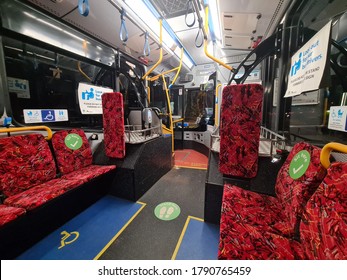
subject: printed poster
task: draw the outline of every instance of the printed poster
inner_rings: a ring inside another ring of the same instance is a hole
[[[101,97],[103,93],[108,92],[113,92],[113,89],[105,87],[95,86],[90,84],[84,83],[79,83],[78,92],[78,96],[80,109],[82,114],[102,114],[102,102]]]
[[[284,97],[291,97],[296,96],[304,92],[311,91],[327,86],[329,82],[325,79],[330,75],[326,75],[328,70],[330,69],[328,56],[330,44],[331,21],[330,21],[300,49],[292,56],[291,62],[291,66],[288,78],[288,87]]]

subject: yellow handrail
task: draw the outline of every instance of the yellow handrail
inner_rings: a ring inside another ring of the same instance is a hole
[[[175,120],[174,119],[173,123],[177,123],[183,121],[184,119],[185,118],[180,118]]]
[[[47,135],[46,140],[50,140],[52,137],[52,131],[49,127],[45,126],[29,126],[27,127],[16,127],[4,128],[0,129],[0,133],[16,132],[21,131],[41,130],[45,130],[47,131]]]
[[[218,104],[220,104],[218,92],[219,92],[219,88],[223,85],[222,84],[218,84],[216,88],[216,100],[217,102],[215,104],[215,125],[218,126],[219,124],[219,115]]]
[[[148,105],[150,105],[151,100],[150,87],[147,87],[147,93]]]
[[[234,68],[226,64],[222,61],[220,60],[208,53],[207,46],[207,38],[204,38],[204,51],[206,56],[210,58],[214,61],[228,69],[232,71]],[[208,6],[206,6],[205,9],[205,32],[207,35],[208,31]]]
[[[330,154],[333,150],[338,152],[347,153],[347,145],[342,144],[334,142],[330,142],[323,147],[320,156],[320,161],[324,168],[329,168],[330,164]]]
[[[92,82],[92,79],[82,70],[80,65],[80,61],[78,61],[77,64],[78,69],[81,74],[88,80],[91,82]]]
[[[175,67],[179,69],[178,70],[174,78],[169,87],[170,88],[175,82],[181,70],[183,58],[183,54],[184,52],[182,47],[181,49],[180,62],[178,67]]]
[[[144,79],[159,65],[162,61],[163,56],[162,39],[162,19],[159,20],[160,30],[159,42],[160,44],[160,54],[159,59],[147,72],[142,78],[143,79]]]

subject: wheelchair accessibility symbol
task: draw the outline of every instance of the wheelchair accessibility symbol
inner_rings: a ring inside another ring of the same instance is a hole
[[[74,232],[69,233],[66,231],[62,231],[60,234],[64,236],[62,237],[60,242],[61,246],[57,248],[59,249],[63,248],[63,247],[72,243],[78,239],[79,235],[80,234],[76,231],[72,231]]]
[[[45,122],[54,122],[55,120],[55,115],[54,110],[42,110],[41,113],[42,117],[42,121]]]

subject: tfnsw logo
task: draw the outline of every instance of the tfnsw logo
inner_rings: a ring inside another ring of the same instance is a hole
[[[103,92],[97,89],[95,91],[94,88],[90,88],[90,91],[86,90],[82,92],[82,100],[101,100],[101,96]]]
[[[291,66],[291,76],[292,76],[296,75],[298,70],[300,70],[302,57],[302,52],[300,52],[298,59],[299,60],[295,60],[294,65]]]

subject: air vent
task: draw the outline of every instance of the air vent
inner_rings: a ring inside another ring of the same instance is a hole
[[[224,47],[227,48],[234,49],[247,50],[251,49],[251,48],[253,41],[252,42],[253,37],[249,36],[228,35],[224,36]]]
[[[255,33],[256,33],[257,28],[257,24],[260,18],[261,18],[261,14],[259,13],[224,13],[223,16],[223,28],[226,35],[234,34],[241,35],[251,35]]]

